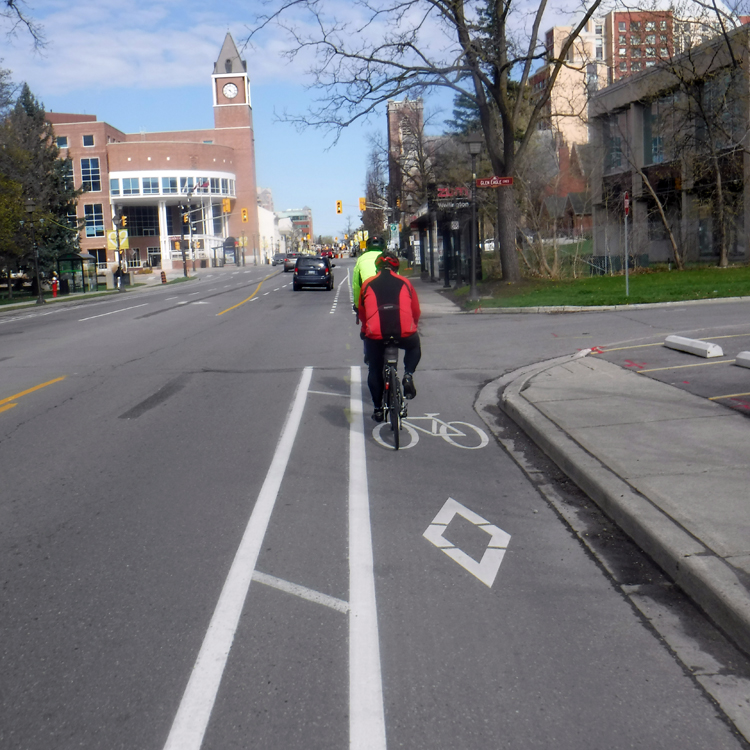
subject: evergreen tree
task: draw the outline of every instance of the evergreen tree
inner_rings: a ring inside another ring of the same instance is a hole
[[[2,191],[6,196],[15,194],[13,184],[20,185],[22,221],[12,238],[0,238],[0,248],[15,243],[15,254],[21,262],[31,262],[34,254],[30,222],[33,222],[34,239],[38,248],[41,267],[45,270],[52,267],[56,258],[62,253],[74,251],[77,245],[77,227],[70,227],[68,216],[74,214],[77,198],[80,192],[75,190],[67,177],[70,169],[70,160],[62,160],[55,142],[52,126],[46,119],[44,110],[25,83],[16,102],[0,126],[0,173],[4,180]],[[33,213],[26,210],[27,204],[34,204]]]

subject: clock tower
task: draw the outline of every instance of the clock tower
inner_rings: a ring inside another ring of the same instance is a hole
[[[214,118],[214,143],[231,147],[234,151],[233,170],[236,175],[236,195],[229,218],[229,234],[243,243],[247,254],[251,257],[258,250],[256,246],[259,240],[258,227],[253,121],[246,61],[241,59],[232,36],[227,33],[212,75]]]

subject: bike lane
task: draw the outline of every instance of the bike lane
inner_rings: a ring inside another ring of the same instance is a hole
[[[735,747],[736,742],[698,686],[685,674],[536,491],[527,474],[493,441],[482,441],[477,430],[489,432],[471,406],[478,389],[471,376],[457,371],[420,369],[416,375],[418,397],[409,403],[409,421],[421,428],[417,444],[395,452],[375,440],[387,432],[369,427],[367,453],[387,743],[387,747],[558,747]],[[460,437],[443,438],[455,428],[471,436],[476,449],[459,448]],[[455,422],[474,424],[474,431]]]

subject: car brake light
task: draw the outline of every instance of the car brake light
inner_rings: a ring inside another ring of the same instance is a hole
[[[327,268],[325,268],[325,275],[328,275],[329,273],[329,269]]]

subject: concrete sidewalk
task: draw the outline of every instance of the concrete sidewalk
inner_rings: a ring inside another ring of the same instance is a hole
[[[491,384],[488,389],[504,384],[500,406],[584,492],[640,546],[746,653],[750,654],[750,467],[748,463],[750,419],[707,400],[618,367],[584,351],[575,355],[528,367]]]

